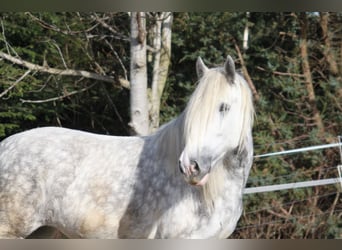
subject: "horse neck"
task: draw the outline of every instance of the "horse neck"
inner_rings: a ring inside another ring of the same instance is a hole
[[[161,157],[167,160],[172,161],[176,160],[175,163],[178,164],[178,157],[180,156],[182,149],[182,145],[184,144],[183,139],[184,116],[183,112],[179,117],[162,126],[152,137],[151,143],[153,143],[156,150],[157,157]]]

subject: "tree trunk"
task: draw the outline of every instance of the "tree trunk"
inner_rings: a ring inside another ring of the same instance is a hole
[[[331,45],[331,38],[329,32],[328,26],[329,20],[329,13],[327,12],[321,12],[320,15],[320,25],[322,30],[322,34],[324,43],[324,55],[327,62],[329,66],[329,70],[333,75],[337,75],[338,73],[338,66],[336,60],[335,60]]]
[[[308,94],[308,101],[313,113],[313,121],[314,121],[319,133],[319,135],[323,137],[325,131],[322,119],[319,111],[317,107],[316,100],[310,66],[309,63],[308,53],[307,36],[307,30],[308,26],[306,13],[302,12],[299,19],[301,28],[300,31],[300,49],[302,69],[305,79],[305,84]]]
[[[145,13],[141,12],[131,12],[131,34],[130,39],[131,45],[130,56],[131,54],[130,73],[130,105],[131,121],[129,124],[132,130],[132,134],[143,135],[147,135],[149,132],[148,102],[147,97],[147,76],[146,53],[146,20]]]
[[[171,31],[172,21],[173,17],[171,12],[164,12],[159,15],[157,15],[157,19],[154,28],[154,39],[153,45],[155,53],[154,58],[153,73],[152,86],[151,105],[151,109],[150,113],[151,121],[150,130],[155,131],[159,126],[159,118],[161,98],[165,85],[167,77],[171,54]]]
[[[246,12],[246,22],[244,31],[243,40],[243,49],[245,52],[248,48],[249,31],[249,26],[248,22],[249,20],[250,12]]]

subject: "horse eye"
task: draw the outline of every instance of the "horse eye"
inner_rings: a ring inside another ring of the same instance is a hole
[[[226,103],[222,103],[220,106],[219,111],[222,112],[228,112],[230,108],[230,106]]]

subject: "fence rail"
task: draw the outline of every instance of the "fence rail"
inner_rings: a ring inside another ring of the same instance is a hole
[[[338,178],[324,179],[318,180],[314,180],[299,182],[283,184],[272,185],[256,187],[249,187],[244,189],[244,194],[249,194],[266,192],[279,191],[283,190],[301,188],[319,186],[326,185],[330,185],[340,183],[342,188],[341,166],[338,166],[337,168],[339,176]],[[340,147],[341,160],[342,162],[342,152],[341,147],[342,149],[341,137],[339,137],[339,142],[337,143],[313,146],[301,148],[289,150],[277,152],[263,154],[259,155],[255,155],[254,158],[259,158],[275,156],[291,154],[316,150],[329,148],[336,147]]]
[[[276,152],[263,154],[259,155],[255,155],[254,158],[260,158],[274,156],[290,154],[302,152],[312,151],[314,150],[330,148],[335,147],[341,147],[342,145],[342,143],[339,142],[339,143],[328,144],[322,145],[313,146],[301,148],[289,150]]]
[[[300,188],[327,185],[336,184],[340,182],[341,181],[337,178],[330,178],[332,179],[327,179],[315,180],[300,182],[291,183],[283,184],[272,185],[256,187],[245,188],[244,193],[245,194],[249,194],[266,192],[279,191],[283,190]]]

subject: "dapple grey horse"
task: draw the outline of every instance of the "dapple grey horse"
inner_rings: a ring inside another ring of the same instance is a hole
[[[24,238],[39,227],[46,225],[56,228],[71,238],[209,238],[213,237],[226,238],[232,233],[242,212],[242,200],[243,192],[253,159],[252,127],[254,113],[251,92],[245,80],[235,70],[235,64],[229,55],[222,67],[208,68],[199,57],[196,67],[199,78],[198,84],[185,109],[180,116],[163,126],[151,136],[139,137],[125,137],[101,135],[62,128],[53,127],[39,128],[16,134],[2,141],[0,145],[0,238]]]

